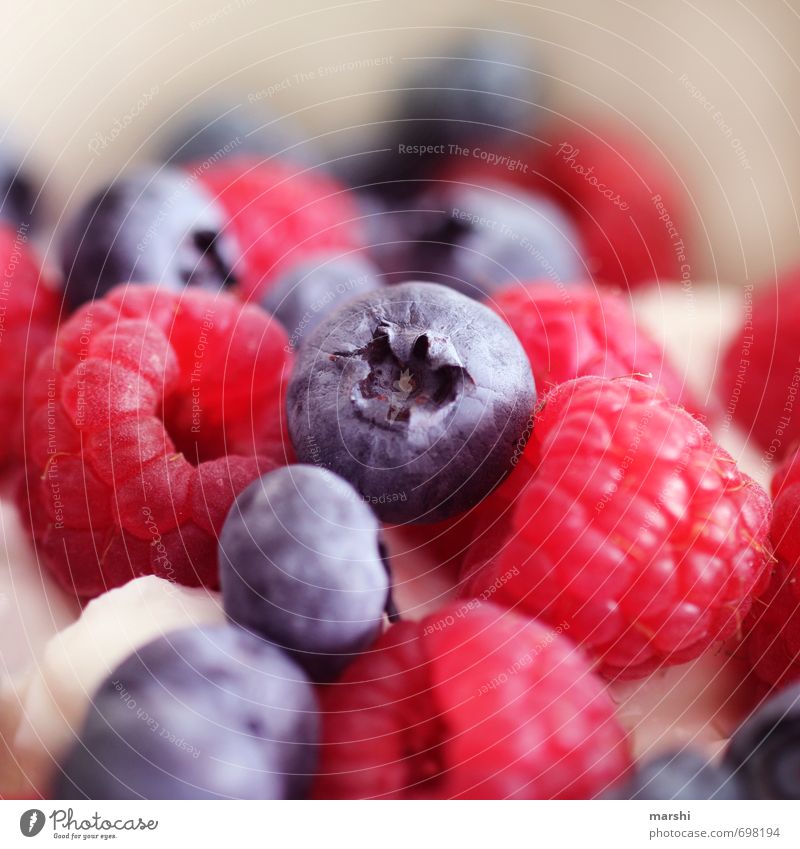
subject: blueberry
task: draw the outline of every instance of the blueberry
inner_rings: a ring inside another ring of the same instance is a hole
[[[202,189],[192,174],[168,167],[155,171],[138,171],[126,174],[95,194],[68,223],[61,240],[61,254],[68,301],[72,307],[101,296],[117,284],[129,282],[157,283],[174,291],[189,285],[215,290],[235,283],[231,271],[239,253],[237,243],[224,233],[225,216],[214,200]]]
[[[664,754],[637,766],[633,774],[624,783],[607,794],[608,799],[671,800],[742,799],[741,788],[735,775],[723,765],[714,765],[696,751],[682,750],[677,752]]]
[[[412,282],[384,288],[353,299],[322,321],[300,348],[287,395],[288,426],[299,460],[325,466],[350,481],[385,522],[434,522],[463,511],[480,501],[510,470],[528,432],[535,401],[535,387],[528,360],[515,335],[504,321],[483,305],[440,285]]]
[[[800,799],[800,683],[786,688],[760,706],[732,735],[724,759],[727,766],[736,773],[744,787],[748,798],[757,799]]]
[[[244,630],[228,625],[189,628],[159,637],[123,661],[98,689],[78,738],[66,756],[55,781],[54,799],[182,799],[215,798],[275,799],[303,797],[315,769],[318,722],[315,694],[303,672],[287,654]]]
[[[545,198],[521,192],[510,193],[507,188],[477,187],[453,184],[442,184],[429,189],[413,202],[407,202],[399,210],[383,212],[385,239],[381,240],[372,228],[372,254],[390,281],[411,278],[441,283],[476,298],[488,297],[499,286],[516,281],[529,282],[543,278],[567,284],[586,275],[580,254],[579,239],[572,225],[561,210]]]
[[[167,140],[161,145],[160,156],[163,160],[177,164],[190,163],[214,162],[227,157],[251,157],[261,160],[278,157],[302,164],[310,164],[311,153],[298,135],[285,119],[272,113],[261,104],[254,106],[247,102],[220,102],[206,105],[186,119],[178,112],[163,133]]]
[[[377,288],[383,284],[378,271],[366,257],[357,254],[337,255],[321,259],[310,259],[300,263],[281,275],[270,288],[261,305],[279,319],[289,333],[292,344],[296,347],[300,342],[326,315],[340,304],[357,295]]]
[[[541,116],[541,76],[522,40],[499,33],[476,33],[441,51],[444,55],[407,59],[414,69],[404,82],[395,110],[396,120],[408,122],[415,142],[429,144],[488,142],[529,134],[536,126]]]
[[[21,162],[17,153],[4,138],[0,143],[0,220],[14,228],[21,227],[29,230],[36,225],[38,217],[37,211],[38,188],[30,172]]]
[[[352,658],[374,641],[380,631],[390,592],[389,579],[379,548],[379,524],[373,512],[347,482],[327,470],[311,466],[293,465],[268,473],[241,492],[228,515],[220,537],[220,575],[225,611],[232,620],[291,651],[316,680],[333,680]]]
[[[542,119],[542,75],[524,39],[501,33],[474,33],[460,41],[434,51],[439,55],[408,57],[404,63],[413,70],[400,83],[394,105],[389,113],[384,134],[365,143],[353,140],[353,155],[342,160],[351,185],[370,185],[378,192],[397,197],[405,197],[413,187],[407,180],[428,176],[448,157],[470,157],[483,151],[499,155],[512,150],[532,137]]]

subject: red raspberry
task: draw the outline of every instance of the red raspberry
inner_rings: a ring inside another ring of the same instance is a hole
[[[343,680],[322,692],[323,740],[315,795],[320,798],[394,798],[417,799],[486,798],[584,798],[596,796],[628,769],[630,761],[625,735],[616,720],[611,699],[582,656],[560,632],[497,607],[477,603],[446,606],[419,623],[405,622],[392,627],[346,671]]]
[[[700,408],[683,379],[668,361],[662,347],[638,326],[628,301],[616,292],[597,289],[589,283],[560,286],[550,281],[539,281],[526,286],[513,285],[500,290],[487,304],[508,322],[520,340],[531,363],[538,391],[542,394],[558,384],[577,377],[593,375],[611,378],[631,376],[660,387],[667,397],[695,412]]]
[[[766,579],[770,506],[766,492],[742,472],[702,424],[641,381],[587,377],[561,384],[547,396],[537,417],[533,448],[541,456],[537,470],[517,500],[512,517],[512,531],[503,547],[485,562],[471,558],[469,589],[554,624],[569,621],[573,639],[583,644],[598,658],[601,671],[608,676],[639,677],[664,664],[679,664],[698,656],[716,641],[733,634]]]
[[[746,292],[745,315],[743,323],[731,340],[723,359],[717,385],[718,394],[727,408],[726,418],[737,422],[747,435],[766,451],[766,460],[781,459],[800,436],[800,344],[793,344],[796,331],[796,317],[800,308],[800,267],[780,275],[780,279],[756,287],[756,294],[752,297],[750,288]]]
[[[145,286],[120,286],[101,300],[83,305],[59,330],[54,348],[42,354],[30,381],[25,420],[27,480],[21,501],[41,557],[64,587],[87,599],[142,574],[155,574],[184,584],[217,586],[216,534],[235,496],[256,476],[283,461],[282,391],[291,365],[285,331],[260,308],[245,305],[229,296],[188,289],[179,294]]]
[[[3,364],[0,380],[0,424],[4,437],[0,443],[0,468],[7,467],[12,460],[19,460],[21,456],[21,416],[25,384],[42,349],[52,344],[55,335],[59,314],[59,298],[44,278],[37,263],[29,252],[24,231],[0,227],[0,265],[3,269],[0,284],[0,354]]]
[[[596,133],[565,124],[553,127],[540,147],[532,172],[543,175],[539,187],[547,190],[573,214],[581,236],[586,263],[595,280],[633,288],[653,281],[678,282],[689,268],[688,247],[683,240],[689,234],[685,222],[688,206],[678,178],[662,152],[634,142],[630,135],[604,129]]]
[[[230,225],[242,252],[242,267],[233,270],[238,275],[242,298],[259,301],[279,272],[315,254],[328,254],[332,251],[349,251],[360,247],[357,207],[344,188],[327,176],[299,171],[284,162],[273,161],[260,163],[253,160],[232,158],[215,163],[211,168],[194,168],[203,184],[217,199],[230,217]]]
[[[776,555],[795,568],[800,568],[800,448],[791,453],[777,469],[771,482],[771,490],[773,498],[773,515],[770,536]]]
[[[758,698],[765,695],[769,690],[800,681],[800,585],[793,569],[780,561],[774,570],[767,590],[753,605],[743,627],[744,637],[740,651],[755,679]]]

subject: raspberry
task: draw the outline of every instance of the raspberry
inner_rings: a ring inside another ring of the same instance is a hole
[[[341,682],[322,691],[323,737],[315,795],[320,798],[583,798],[596,796],[627,770],[630,762],[625,735],[616,720],[610,698],[581,655],[560,632],[497,607],[477,603],[447,606],[418,623],[404,622],[394,626],[349,668]]]
[[[508,322],[522,343],[530,361],[538,390],[543,393],[558,384],[577,377],[595,375],[610,378],[632,376],[659,386],[671,400],[697,412],[700,406],[693,398],[685,382],[668,361],[662,348],[637,323],[628,303],[621,295],[609,290],[599,290],[587,283],[563,287],[548,281],[539,281],[526,286],[508,286],[486,303]]]
[[[230,217],[230,225],[243,253],[241,268],[234,269],[243,298],[259,300],[281,272],[313,255],[329,254],[333,251],[344,253],[360,247],[357,206],[342,187],[329,177],[300,171],[284,162],[259,162],[247,159],[227,159],[205,169],[195,168],[202,182],[215,196]]]
[[[570,622],[570,637],[585,645],[598,659],[600,671],[607,676],[639,677],[661,665],[682,663],[698,656],[716,641],[733,634],[766,580],[770,510],[768,495],[736,466],[732,458],[715,444],[709,431],[688,413],[667,401],[658,391],[636,380],[587,377],[561,384],[546,397],[537,417],[532,451],[539,451],[539,465],[516,501],[506,544],[487,558],[471,558],[467,565],[469,592],[489,593],[492,599],[554,624]]]
[[[119,286],[101,300],[85,304],[60,328],[54,347],[42,353],[30,380],[25,422],[27,478],[20,503],[42,558],[62,586],[87,599],[140,575],[153,574],[187,585],[218,585],[215,537],[235,496],[255,477],[283,461],[282,391],[291,366],[284,330],[258,307],[244,305],[230,296],[191,290],[175,293],[149,286]]]
[[[11,462],[21,458],[21,414],[25,385],[40,351],[52,343],[59,317],[59,299],[43,275],[27,247],[24,229],[14,230],[1,226],[0,231],[0,265],[2,269],[2,283],[0,287],[0,352],[3,362],[2,376],[0,380],[0,424],[4,437],[0,444],[0,468],[8,467]]]
[[[800,405],[796,404],[800,380],[800,345],[792,342],[795,337],[796,316],[800,307],[800,266],[781,275],[778,280],[758,286],[742,325],[732,338],[724,355],[716,388],[719,396],[727,406],[727,416],[747,432],[747,437],[767,451],[767,459],[781,459],[800,436]]]
[[[784,563],[779,561],[771,577],[767,590],[754,604],[743,626],[744,636],[739,653],[744,659],[756,682],[756,696],[765,696],[769,690],[800,681],[800,585],[793,570]]]
[[[630,135],[604,129],[598,133],[558,124],[548,133],[532,169],[533,175],[541,175],[538,188],[550,192],[574,217],[582,239],[585,260],[594,280],[633,288],[656,280],[660,282],[678,281],[688,263],[683,238],[687,231],[685,221],[688,205],[678,179],[661,151],[655,151],[633,141]]]
[[[776,471],[771,482],[771,490],[773,498],[773,515],[770,536],[776,555],[794,567],[800,568],[800,448],[785,458]]]

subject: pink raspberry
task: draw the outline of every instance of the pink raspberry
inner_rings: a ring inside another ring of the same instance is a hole
[[[716,387],[728,418],[736,422],[748,438],[766,451],[769,459],[782,459],[800,437],[800,345],[796,340],[796,317],[800,308],[800,267],[782,273],[777,280],[757,286],[740,327],[731,340],[724,354]]]
[[[563,286],[544,280],[524,286],[514,285],[501,290],[486,303],[508,322],[522,343],[531,364],[538,391],[543,394],[554,386],[571,379],[592,375],[610,378],[633,377],[658,387],[673,401],[696,412],[701,408],[683,379],[669,362],[662,347],[638,326],[629,303],[619,292],[599,289],[587,282]]]
[[[0,376],[0,426],[4,435],[0,443],[0,467],[8,468],[11,463],[21,463],[22,445],[22,427],[21,416],[25,386],[41,350],[53,343],[59,316],[59,298],[44,276],[28,248],[23,231],[0,226],[0,261],[2,280],[0,288],[0,350],[3,366]]]
[[[699,421],[638,380],[586,377],[562,384],[546,396],[536,422],[532,451],[539,452],[538,467],[514,504],[507,541],[498,550],[470,557],[465,565],[467,592],[488,594],[492,599],[553,624],[569,621],[571,637],[588,648],[606,676],[639,677],[659,666],[686,662],[736,631],[754,598],[764,589],[770,555],[768,539],[770,503],[764,490],[743,473]]]
[[[754,603],[743,627],[744,637],[739,652],[744,659],[755,680],[756,697],[764,696],[772,689],[800,681],[800,585],[796,576],[796,571],[779,561],[773,572],[767,590]]]
[[[547,191],[573,215],[581,236],[587,266],[596,281],[634,288],[642,284],[679,282],[687,269],[691,271],[690,244],[684,241],[690,235],[687,223],[689,204],[678,175],[662,152],[634,139],[630,133],[606,127],[586,130],[564,123],[550,128],[545,137],[546,144],[540,145],[530,171],[541,190]]]
[[[259,474],[284,461],[282,394],[291,364],[285,332],[265,311],[227,296],[188,289],[179,294],[139,285],[117,287],[102,299],[82,306],[60,329],[53,348],[42,353],[30,381],[25,423],[27,479],[21,491],[21,505],[41,558],[63,587],[86,599],[140,575],[155,574],[183,584],[217,586],[216,534],[236,494]]]
[[[330,254],[335,251],[348,252],[361,246],[357,206],[342,186],[326,175],[305,173],[284,162],[259,162],[245,158],[228,158],[204,169],[195,168],[202,183],[215,196],[230,217],[230,225],[242,252],[241,265],[234,270],[243,299],[259,301],[280,272],[314,255]]]
[[[476,603],[446,606],[418,623],[404,622],[394,626],[348,669],[342,681],[322,691],[323,737],[315,795],[320,798],[491,799],[589,798],[599,794],[629,768],[630,758],[625,735],[616,720],[611,700],[583,657],[561,633],[562,627],[553,629],[492,605]]]
[[[773,515],[770,536],[776,555],[795,568],[800,568],[800,449],[796,449],[779,465],[771,481],[771,491],[773,498]]]

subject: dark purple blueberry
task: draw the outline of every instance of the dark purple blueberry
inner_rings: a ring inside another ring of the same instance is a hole
[[[735,772],[743,786],[747,799],[800,799],[800,683],[784,689],[757,708],[733,734],[723,759],[728,768]]]
[[[734,800],[743,798],[738,780],[731,770],[724,765],[714,765],[705,757],[692,750],[682,750],[677,752],[667,753],[639,764],[627,780],[607,794],[607,798],[619,799],[660,800]]]
[[[0,143],[0,221],[14,228],[22,227],[26,231],[34,227],[39,217],[37,206],[39,190],[27,166],[20,161],[17,151],[4,139]]]
[[[371,230],[371,254],[390,281],[412,278],[441,283],[475,298],[488,297],[499,286],[518,281],[527,282],[545,279],[566,283],[585,278],[587,273],[581,258],[579,239],[570,221],[559,208],[545,198],[504,187],[477,187],[448,183],[432,186],[418,198],[376,214],[378,223]]]
[[[188,285],[217,290],[235,282],[231,271],[238,257],[238,245],[224,230],[226,219],[222,210],[205,191],[192,173],[170,168],[163,168],[157,171],[137,171],[122,175],[110,185],[96,193],[70,220],[61,238],[61,256],[68,301],[72,307],[101,296],[119,283],[154,283],[176,291]]]
[[[230,624],[183,629],[157,638],[132,655],[113,671],[95,694],[80,734],[61,764],[54,783],[53,799],[208,799],[212,798],[279,799],[304,797],[315,769],[318,720],[315,694],[303,671],[286,653],[255,636]]]
[[[480,141],[503,140],[511,136],[528,135],[541,119],[542,77],[534,63],[528,40],[513,35],[481,32],[473,34],[449,46],[418,57],[407,57],[405,64],[412,69],[402,84],[394,114],[397,120],[406,121],[417,129],[412,131],[415,142],[431,144],[462,144]]]
[[[423,55],[405,57],[403,64],[410,71],[400,82],[382,134],[361,145],[354,138],[352,156],[343,160],[350,186],[371,186],[376,191],[393,197],[406,197],[413,188],[412,179],[429,176],[448,158],[470,156],[476,148],[499,155],[514,149],[532,137],[542,119],[542,77],[528,39],[505,33],[475,32],[451,44],[429,50]]]
[[[359,653],[374,641],[381,628],[390,593],[390,583],[379,545],[380,525],[374,513],[348,483],[327,470],[313,466],[291,465],[266,474],[242,492],[230,510],[220,537],[220,575],[225,611],[232,620],[290,651],[316,680],[332,680]]]
[[[350,254],[305,260],[283,273],[269,289],[262,301],[262,306],[278,318],[288,331],[291,343],[295,348],[302,340],[327,314],[352,297],[379,287],[384,284],[375,265],[362,255]]]
[[[536,395],[529,362],[518,340],[507,324],[485,306],[441,285],[412,282],[389,287],[357,297],[326,318],[300,348],[287,395],[288,428],[299,460],[324,466],[348,480],[386,522],[435,522],[471,508],[492,490],[510,470],[523,445],[524,434],[529,433]]]
[[[207,104],[187,117],[182,113],[175,114],[163,132],[166,139],[159,156],[165,161],[177,164],[191,163],[195,168],[207,161],[212,163],[228,157],[249,157],[261,160],[277,157],[301,164],[312,164],[313,153],[285,118],[271,112],[259,98],[260,92],[251,92],[252,102],[223,102]]]

